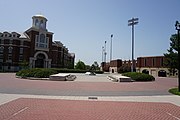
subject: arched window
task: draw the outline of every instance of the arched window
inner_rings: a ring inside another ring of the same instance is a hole
[[[13,47],[10,46],[8,49],[10,54],[12,53]]]
[[[40,26],[43,30],[44,28],[44,21],[42,19],[40,22]]]
[[[48,48],[49,39],[48,39],[44,33],[40,33],[40,35],[36,35],[36,41],[35,46],[38,48]]]
[[[39,23],[37,22],[39,22],[37,18],[35,21],[35,26],[39,26]]]
[[[40,34],[40,43],[45,43],[45,35],[44,34]]]

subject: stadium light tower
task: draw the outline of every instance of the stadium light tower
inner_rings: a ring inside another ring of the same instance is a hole
[[[129,20],[128,21],[128,26],[132,26],[132,61],[131,68],[131,72],[134,72],[134,25],[138,24],[138,20],[140,19],[136,18],[133,18]]]
[[[106,64],[106,56],[107,54],[106,49],[106,45],[107,41],[105,41],[104,50],[104,61]]]
[[[112,42],[113,34],[111,34],[111,38],[110,49],[110,63],[112,59]]]

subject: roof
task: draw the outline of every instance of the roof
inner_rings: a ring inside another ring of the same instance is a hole
[[[163,58],[165,56],[145,56],[143,57],[136,57],[139,58]]]
[[[29,39],[29,37],[26,33],[22,32],[24,33],[20,32],[19,35],[20,33],[20,37],[18,38],[24,38],[27,39],[25,38]]]
[[[48,19],[44,16],[40,14],[36,14],[38,15],[34,15],[32,18],[36,17],[46,19],[46,20]]]

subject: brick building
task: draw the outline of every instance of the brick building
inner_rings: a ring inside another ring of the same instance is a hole
[[[20,64],[24,62],[28,63],[30,68],[49,68],[53,67],[60,68],[74,68],[74,64],[75,54],[73,53],[69,53],[69,50],[59,41],[53,41],[53,33],[48,31],[46,27],[47,20],[44,16],[40,15],[36,15],[32,17],[32,25],[29,29],[22,33],[14,32],[0,32],[0,71],[17,71],[21,69],[21,68]]]
[[[178,73],[176,71],[175,75],[173,75],[169,72],[169,68],[168,67],[164,65],[165,57],[163,56],[149,56],[147,57],[138,57],[137,60],[134,60],[134,67],[136,70],[136,72],[144,73],[149,74],[155,77],[163,77],[172,76],[177,77]],[[101,70],[112,73],[117,73],[118,69],[122,66],[128,66],[130,68],[132,64],[132,61],[130,60],[126,61],[126,60],[123,61],[119,59],[115,60],[113,60],[109,63],[102,62],[104,63],[102,64],[101,65],[103,69]]]
[[[136,71],[139,72],[149,74],[155,77],[163,77],[170,76],[170,74],[167,66],[164,65],[165,57],[163,56],[151,56],[149,57],[139,57],[137,58],[137,62]],[[176,74],[177,76],[177,73]]]
[[[119,68],[122,66],[129,66],[127,67],[131,68],[132,62],[131,60],[126,60],[122,61],[121,59],[117,59],[115,60],[111,60],[111,61],[106,63],[104,62],[101,63],[101,70],[107,72],[114,73],[118,73]],[[136,68],[137,62],[138,61],[134,60],[134,70]]]
[[[119,68],[122,66],[122,60],[120,59],[116,59],[118,60],[114,60],[110,61],[110,65],[109,70],[110,73],[117,73]]]

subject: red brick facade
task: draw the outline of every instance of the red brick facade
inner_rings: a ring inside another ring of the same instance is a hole
[[[40,15],[35,15],[37,16],[33,16],[33,23],[32,27],[27,30],[23,33],[11,32],[0,32],[0,71],[17,71],[20,69],[23,62],[26,62],[30,68],[41,67],[48,68],[52,67],[59,68],[74,68],[74,64],[75,54],[71,53],[69,53],[68,49],[59,41],[57,41],[53,42],[53,33],[48,31],[46,28],[46,24],[47,20],[44,16]]]
[[[137,60],[137,67],[156,67],[154,68],[167,67],[163,65],[165,64],[163,64],[165,60],[165,57],[163,56],[157,56],[153,57],[138,57]]]

